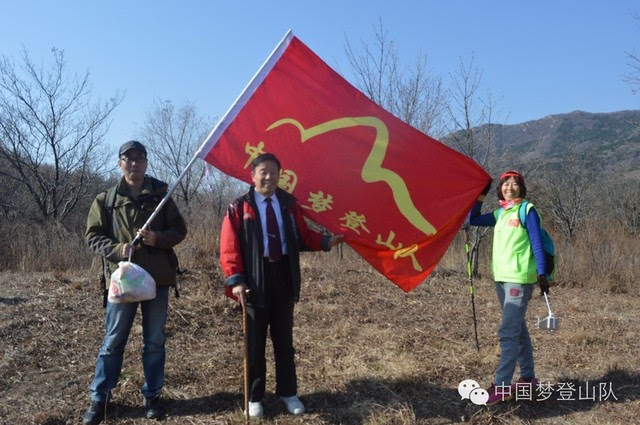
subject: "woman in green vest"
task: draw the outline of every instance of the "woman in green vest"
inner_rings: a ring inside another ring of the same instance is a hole
[[[535,376],[532,344],[525,319],[526,310],[536,282],[544,294],[549,292],[549,284],[545,273],[546,263],[541,233],[540,218],[534,206],[528,202],[526,206],[526,228],[520,222],[519,209],[526,196],[526,188],[524,178],[518,171],[510,170],[500,176],[497,192],[500,206],[494,212],[480,215],[484,198],[490,189],[491,183],[489,183],[470,212],[470,224],[477,226],[489,226],[494,227],[492,270],[498,297],[502,311],[502,321],[498,332],[501,351],[499,364],[494,383],[488,390],[489,398],[487,405],[491,405],[512,399],[516,394],[533,394],[538,382]],[[514,386],[510,384],[517,364],[519,364],[521,377]]]

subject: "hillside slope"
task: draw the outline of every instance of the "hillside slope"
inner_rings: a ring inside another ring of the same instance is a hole
[[[513,125],[492,124],[490,128],[495,135],[494,144],[494,152],[499,153],[508,152],[517,159],[523,161],[531,161],[542,160],[554,163],[573,154],[600,164],[605,172],[615,171],[640,178],[640,110],[632,110],[607,113],[591,113],[579,111],[564,114],[550,115],[540,119]],[[485,135],[489,127],[483,126],[476,129],[478,136]]]

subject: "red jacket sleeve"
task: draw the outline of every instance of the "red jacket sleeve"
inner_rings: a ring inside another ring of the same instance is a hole
[[[227,278],[225,282],[226,286],[232,286],[238,283],[245,282],[244,268],[239,235],[242,217],[241,218],[242,211],[240,211],[236,205],[231,205],[223,220],[220,237],[220,261],[223,272]]]

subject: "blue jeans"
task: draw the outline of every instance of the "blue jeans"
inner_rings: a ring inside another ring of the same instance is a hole
[[[90,385],[91,401],[105,401],[109,392],[116,387],[122,366],[124,351],[137,310],[139,304],[142,312],[143,344],[142,360],[145,377],[145,383],[141,390],[146,398],[152,398],[159,394],[162,388],[164,379],[165,351],[165,334],[164,330],[168,309],[168,287],[156,287],[156,298],[146,301],[130,303],[108,303],[106,310],[106,334],[97,358],[94,378]]]
[[[525,318],[526,310],[534,288],[534,284],[523,284],[496,282],[496,289],[502,312],[502,322],[498,332],[501,350],[499,365],[496,372],[495,385],[501,385],[510,386],[517,362],[520,366],[521,377],[529,379],[535,377],[533,355],[533,349]]]

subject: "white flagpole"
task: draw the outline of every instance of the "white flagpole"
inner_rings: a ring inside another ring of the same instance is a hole
[[[175,190],[180,182],[198,158],[196,154],[190,161],[180,175],[176,181],[171,186],[168,190],[167,193],[155,209],[150,217],[143,226],[141,230],[147,229],[150,225],[150,224],[158,214],[162,208],[169,200],[172,194]],[[135,245],[139,239],[139,235],[137,235],[131,243],[131,245]],[[132,251],[130,251],[129,257],[129,261],[131,261]]]
[[[171,185],[166,194],[142,228],[142,230],[146,230],[162,208],[168,201],[180,182],[196,161],[198,158],[202,158],[215,144],[224,131],[225,131],[266,77],[275,64],[280,58],[288,46],[293,37],[292,29],[289,29],[285,35],[272,52],[222,118],[200,146],[193,157],[179,176],[177,180]],[[131,243],[133,245],[138,242],[139,238],[137,235]],[[131,261],[131,253],[128,260]]]

